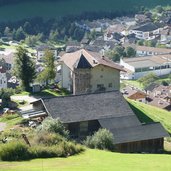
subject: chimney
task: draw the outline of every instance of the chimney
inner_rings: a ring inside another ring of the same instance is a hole
[[[102,56],[102,60],[105,60],[105,58],[103,54]]]

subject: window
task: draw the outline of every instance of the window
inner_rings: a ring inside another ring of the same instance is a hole
[[[109,83],[108,87],[110,87],[108,88],[112,87],[112,83]]]
[[[105,91],[105,89],[104,84],[97,84],[97,90],[100,91]]]
[[[104,84],[97,84],[97,88],[99,89],[104,88]]]

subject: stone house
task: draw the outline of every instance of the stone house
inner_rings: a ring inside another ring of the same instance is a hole
[[[59,64],[61,67],[61,86],[67,89],[75,94],[90,93],[90,92],[105,91],[119,90],[120,88],[120,71],[124,71],[123,67],[117,64],[106,58],[98,53],[89,51],[87,50],[82,49],[72,53],[67,53],[62,56]]]

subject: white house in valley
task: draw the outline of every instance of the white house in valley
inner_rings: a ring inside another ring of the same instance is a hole
[[[133,32],[136,36],[136,38],[144,40],[152,40],[156,38],[156,34],[157,36],[160,32],[160,29],[154,24],[150,22],[139,26],[134,26],[129,29],[129,34],[133,34]]]
[[[3,88],[7,88],[7,79],[6,72],[1,66],[0,71],[0,89]]]
[[[158,76],[166,75],[171,73],[171,55],[169,54],[167,55],[163,55],[151,56],[141,57],[129,58],[125,58],[120,60],[120,64],[124,66],[127,71],[127,73],[121,73],[121,79],[138,79],[141,77],[150,73],[153,73],[157,75]]]
[[[44,58],[45,52],[46,50],[50,50],[54,55],[55,59],[56,58],[58,57],[58,53],[56,48],[44,45],[40,46],[36,48],[36,53],[37,61],[43,61],[43,56]]]
[[[118,90],[120,89],[120,71],[124,71],[122,67],[118,64],[115,63],[101,55],[101,54],[82,49],[72,53],[67,53],[62,56],[60,62],[61,67],[59,68],[59,72],[61,69],[61,86],[67,89],[75,94],[89,93],[92,92],[107,91]]]
[[[158,48],[154,47],[142,46],[137,46],[139,45],[125,43],[123,46],[126,48],[126,47],[130,47],[134,48],[136,52],[136,56],[147,56],[162,55],[171,54],[171,49],[167,48]]]

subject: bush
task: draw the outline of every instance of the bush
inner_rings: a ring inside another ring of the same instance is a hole
[[[90,148],[94,148],[98,149],[107,150],[113,151],[114,149],[114,141],[113,134],[109,131],[105,129],[99,129],[99,131],[97,131],[94,135],[90,136],[88,136],[86,140],[84,142],[85,145]]]
[[[56,133],[61,135],[67,138],[69,136],[69,132],[65,129],[64,125],[58,120],[60,119],[54,119],[49,117],[45,119],[42,123],[43,124],[36,129],[39,131],[45,131],[53,133]]]
[[[20,142],[11,142],[3,145],[1,145],[0,152],[0,156],[1,160],[8,161],[15,161],[26,160],[30,158],[30,153],[28,149],[28,146],[27,145]]]
[[[64,139],[61,135],[53,133],[49,133],[44,131],[39,134],[38,135],[35,140],[36,142],[36,144],[42,144],[46,146],[50,146],[59,144],[60,142],[64,141]]]

